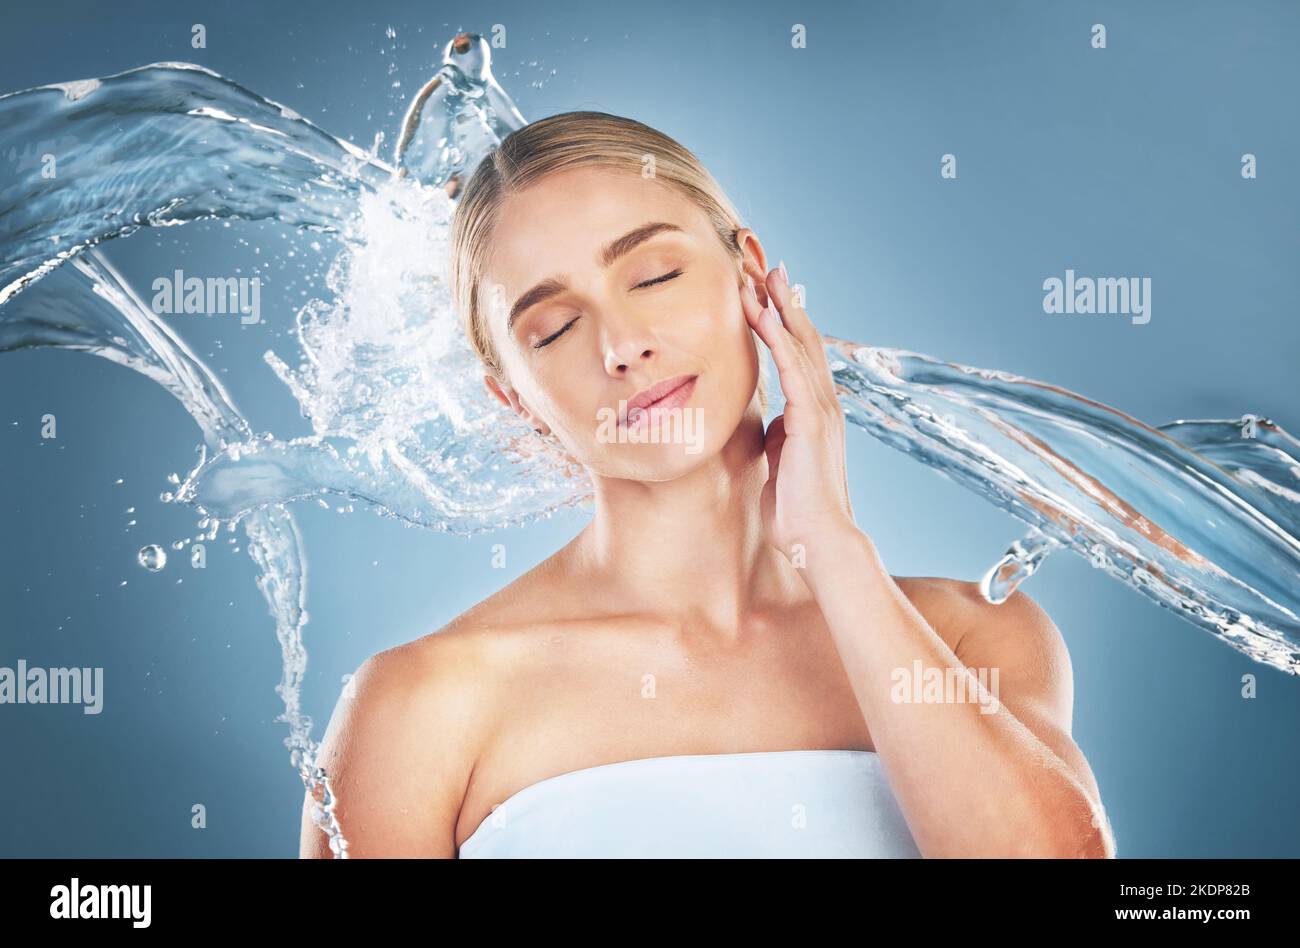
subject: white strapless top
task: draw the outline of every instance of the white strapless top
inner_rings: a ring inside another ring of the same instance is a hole
[[[499,804],[460,847],[459,858],[882,858],[917,858],[921,857],[875,752],[815,749],[653,757],[606,764],[561,774],[529,785]]]

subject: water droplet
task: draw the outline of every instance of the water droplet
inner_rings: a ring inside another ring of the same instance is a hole
[[[140,565],[152,572],[157,572],[165,567],[167,556],[162,547],[156,544],[150,544],[140,549],[137,555]]]
[[[1000,604],[1006,601],[1020,584],[1035,572],[1046,557],[1059,545],[1058,541],[1044,535],[1034,528],[1025,538],[1012,543],[1004,555],[982,578],[980,588],[983,596],[989,603]]]

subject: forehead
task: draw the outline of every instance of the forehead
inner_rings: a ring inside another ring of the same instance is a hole
[[[597,254],[610,241],[645,223],[660,221],[675,223],[696,240],[710,233],[707,216],[697,205],[667,185],[631,172],[598,168],[579,168],[552,174],[534,185],[510,195],[502,204],[494,229],[484,282],[501,284],[508,299],[515,298],[537,282],[551,276],[599,269]]]

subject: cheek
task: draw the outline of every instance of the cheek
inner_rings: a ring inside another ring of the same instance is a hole
[[[763,343],[751,328],[744,314],[738,288],[728,283],[719,291],[705,311],[704,321],[708,323],[708,339],[704,350],[713,374],[712,384],[717,385],[712,397],[719,400],[714,404],[742,409],[752,394],[758,378]],[[731,401],[733,397],[737,400],[733,406]]]
[[[592,437],[597,422],[590,406],[595,398],[589,387],[590,372],[575,371],[571,365],[567,369],[554,359],[555,364],[540,368],[533,375],[536,397],[534,403],[539,411],[555,431],[564,433],[567,441],[580,446]]]
[[[745,374],[755,360],[753,334],[746,320],[737,288],[725,279],[718,286],[710,291],[708,298],[699,302],[695,324],[701,328],[695,340],[696,351],[704,355],[715,368],[737,376]]]
[[[738,290],[725,277],[716,285],[711,287],[696,300],[691,308],[696,318],[691,322],[714,341],[735,340],[749,331],[742,308]]]
[[[738,294],[728,294],[716,310],[717,318],[716,332],[733,350],[752,353],[753,347],[756,337],[745,316],[741,301]]]

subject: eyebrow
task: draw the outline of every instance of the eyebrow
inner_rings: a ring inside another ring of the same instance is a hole
[[[607,244],[598,255],[598,261],[602,268],[606,268],[640,244],[663,232],[682,232],[682,227],[668,222],[651,222],[638,227]],[[510,310],[506,328],[509,333],[518,317],[529,308],[567,290],[567,284],[559,277],[550,277],[540,282],[519,297]]]

